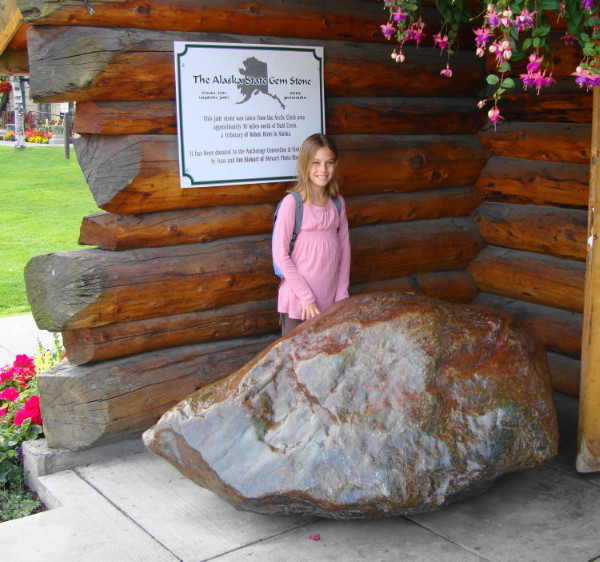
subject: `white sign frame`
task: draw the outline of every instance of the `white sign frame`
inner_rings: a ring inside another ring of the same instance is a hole
[[[305,138],[314,133],[325,133],[325,115],[323,65],[323,47],[309,46],[193,42],[175,41],[174,46],[180,184],[181,188],[292,181],[297,178],[296,164],[299,147]]]

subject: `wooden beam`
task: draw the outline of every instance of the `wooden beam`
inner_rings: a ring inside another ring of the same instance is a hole
[[[587,208],[589,188],[589,166],[580,164],[546,162],[508,158],[494,156],[489,159],[476,182],[475,186],[482,199],[487,200],[514,203]]]
[[[524,324],[528,326],[545,345],[548,350],[576,357],[580,356],[582,336],[582,315],[578,313],[491,294],[487,293],[480,293],[472,304],[480,305],[510,313],[522,320]]]
[[[76,450],[120,439],[126,436],[140,433],[155,423],[163,413],[199,388],[229,375],[249,361],[275,339],[272,335],[259,338],[248,338],[173,348],[94,364],[89,366],[76,366],[63,362],[42,373],[38,378],[45,437],[50,448]]]
[[[119,214],[134,214],[197,207],[224,205],[251,204],[279,201],[291,183],[260,184],[180,189],[177,140],[175,135],[87,135],[75,140],[77,158],[96,202],[103,210]],[[345,135],[334,137],[340,151],[339,179],[344,195],[392,192],[408,192],[473,185],[487,160],[488,154],[474,135],[408,135],[404,136],[382,135]]]
[[[177,314],[127,322],[118,322],[104,326],[63,331],[62,338],[69,361],[74,364],[83,364],[172,347],[280,332],[275,298],[267,301],[250,302],[202,311]],[[352,286],[351,293],[356,294],[387,290],[418,293],[455,302],[469,303],[477,293],[477,288],[468,273],[464,269],[445,272],[438,272]]]
[[[480,130],[478,136],[483,145],[494,155],[509,158],[515,158],[553,162],[559,162],[589,165],[591,136],[591,125],[586,124],[540,123],[506,123],[496,131],[492,127],[488,126]]]
[[[592,127],[592,148],[589,209],[587,260],[583,324],[583,334],[578,442],[578,452],[576,465],[578,472],[587,472],[600,471],[600,243],[598,239],[598,226],[600,222],[600,92],[599,88],[594,88],[594,119]]]
[[[91,249],[35,256],[26,266],[25,275],[28,298],[39,328],[54,331],[97,326],[146,318],[204,310],[251,301],[268,300],[275,295],[279,279],[273,273],[270,234],[220,240],[211,243],[115,252]],[[432,272],[465,268],[484,244],[477,228],[470,216],[360,227],[351,230],[352,258],[351,279],[354,284]]]
[[[175,99],[175,76],[173,60],[173,40],[249,43],[257,42],[254,36],[126,29],[78,27],[48,27],[38,26],[31,30],[28,36],[32,98],[38,102],[102,100],[142,101]],[[445,97],[451,91],[453,97],[476,97],[483,79],[483,67],[468,53],[459,52],[454,55],[453,64],[454,79],[450,82],[440,74],[440,57],[431,49],[411,50],[401,68],[390,57],[390,44],[318,41],[325,49],[324,75],[325,79],[324,88],[327,96],[353,97],[402,96],[424,96]],[[306,39],[285,39],[261,36],[261,44],[306,44]]]
[[[4,52],[23,22],[23,18],[15,0],[4,0],[0,5],[0,55]]]
[[[377,3],[357,0],[330,0],[326,3],[316,0],[297,2],[282,2],[275,0],[261,0],[250,4],[242,0],[207,0],[199,4],[197,0],[145,0],[143,4],[136,0],[94,0],[90,3],[96,13],[91,15],[81,0],[18,0],[25,19],[33,25],[74,25],[204,32],[221,32],[226,29],[229,33],[360,41],[385,41],[379,27],[385,15]],[[433,15],[432,8],[425,8],[425,16]]]
[[[97,213],[84,218],[81,228],[79,243],[85,245],[94,245],[106,250],[120,250],[149,247],[158,247],[207,242],[230,237],[271,233],[273,226],[273,215],[277,203],[266,203],[257,205],[235,205],[175,211],[170,211],[133,215],[119,215],[111,213]],[[469,216],[477,207],[480,201],[473,187],[464,187],[418,193],[353,196],[346,198],[346,209],[350,227],[394,222],[429,219],[456,216]]]
[[[583,309],[583,304],[585,273],[585,263],[494,246],[486,246],[470,264],[468,269],[481,291],[525,301],[581,313]]]
[[[579,123],[590,124],[592,120],[592,95],[584,90],[568,92],[560,92],[548,91],[539,96],[528,93],[503,94],[499,107],[507,122],[542,122]]]
[[[465,134],[477,132],[476,103],[474,98],[330,98],[326,99],[326,127],[329,134],[426,134],[434,130],[439,134]],[[174,100],[137,102],[83,101],[77,104],[75,115],[74,130],[80,134],[176,134],[176,108]]]
[[[583,210],[536,206],[537,205],[518,205],[494,202],[485,202],[474,212],[473,217],[484,239],[488,244],[582,261],[586,258],[587,227],[587,212]]]

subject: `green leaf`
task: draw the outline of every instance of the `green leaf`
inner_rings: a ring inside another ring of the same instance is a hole
[[[540,9],[545,10],[551,10],[549,11],[557,10],[559,9],[561,4],[558,0],[542,0],[542,2],[538,5]]]
[[[499,78],[497,75],[491,74],[487,76],[486,81],[489,85],[494,85],[498,83],[499,82]]]
[[[530,38],[526,38],[523,42],[522,46],[522,50],[525,51],[529,50],[532,44],[532,39]]]
[[[503,87],[504,87],[507,89],[514,88],[515,86],[514,80],[511,78],[505,78],[502,82]]]
[[[507,61],[503,61],[498,70],[502,73],[510,72],[511,68],[510,63]]]

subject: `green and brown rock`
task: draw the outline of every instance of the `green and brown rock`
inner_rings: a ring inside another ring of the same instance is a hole
[[[267,514],[302,514],[336,518],[382,517],[433,510],[485,489],[504,473],[545,463],[557,453],[558,434],[555,409],[544,349],[513,316],[485,309],[458,305],[410,294],[378,293],[347,299],[270,346],[237,373],[200,390],[165,414],[144,437],[147,446],[192,479],[240,508]]]

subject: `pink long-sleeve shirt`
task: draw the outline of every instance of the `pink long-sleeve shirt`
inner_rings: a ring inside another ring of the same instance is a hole
[[[302,319],[302,308],[315,301],[321,313],[338,301],[348,297],[350,266],[350,246],[345,204],[344,199],[339,195],[341,206],[339,214],[331,198],[325,207],[304,204],[301,232],[297,236],[292,256],[289,256],[289,245],[293,233],[295,217],[295,200],[293,195],[289,194],[282,200],[273,236],[273,257],[284,277],[279,287],[278,302],[278,312],[288,314],[290,318]]]

